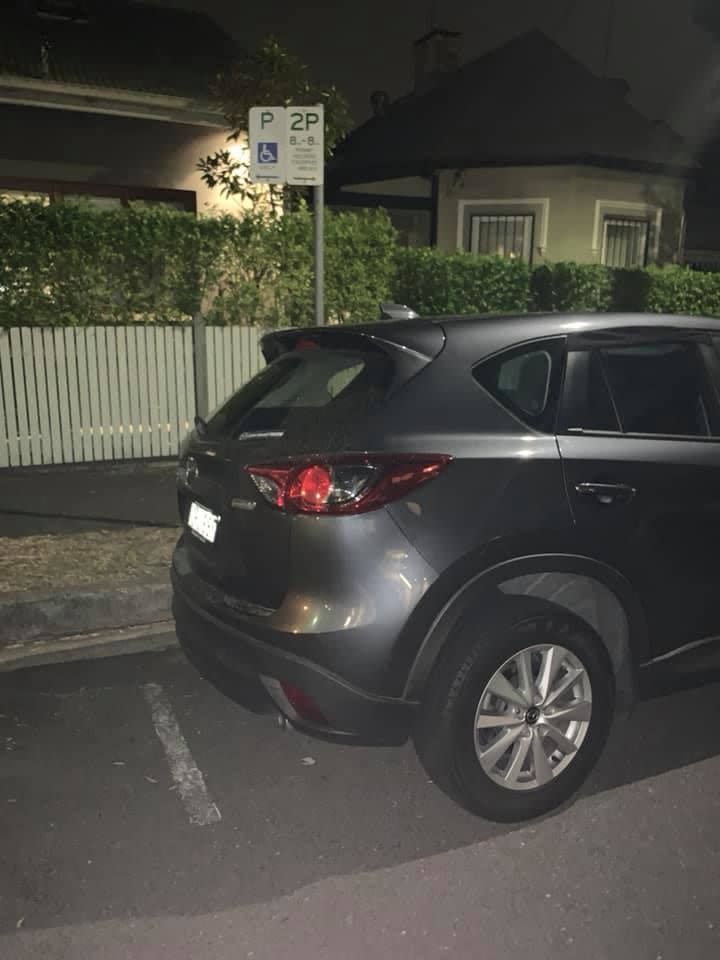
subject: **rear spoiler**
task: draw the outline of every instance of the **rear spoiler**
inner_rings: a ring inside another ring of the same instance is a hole
[[[439,324],[423,324],[416,327],[385,323],[349,327],[337,326],[329,327],[279,330],[265,335],[261,341],[261,350],[268,364],[286,353],[298,350],[315,348],[356,350],[383,349],[409,357],[413,356],[423,365],[436,357],[445,346],[445,332]]]
[[[346,326],[341,325],[309,328],[287,328],[267,333],[261,340],[261,348],[267,364],[285,353],[304,348],[319,347],[342,349],[367,349],[370,341],[379,347],[393,348],[407,354],[412,353],[421,361],[428,362],[435,358],[444,347],[445,333],[440,325],[422,320],[415,311],[403,304],[385,303],[380,305],[381,322]]]

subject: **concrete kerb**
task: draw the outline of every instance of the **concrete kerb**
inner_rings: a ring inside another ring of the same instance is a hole
[[[81,651],[86,644],[88,648],[122,646],[128,639],[132,640],[133,651],[142,648],[143,631],[147,634],[150,648],[157,649],[157,637],[172,633],[171,588],[167,582],[101,589],[71,589],[45,594],[11,594],[0,597],[0,670],[15,668],[19,662],[35,660],[40,653],[46,658],[56,652],[56,659],[63,659],[63,651]]]

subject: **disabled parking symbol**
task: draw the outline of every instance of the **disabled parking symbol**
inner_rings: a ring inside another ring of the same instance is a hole
[[[278,164],[278,142],[258,142],[258,164]]]

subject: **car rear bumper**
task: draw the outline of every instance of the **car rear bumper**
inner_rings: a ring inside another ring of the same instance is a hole
[[[324,739],[383,745],[398,745],[406,742],[411,730],[416,703],[372,694],[360,689],[323,667],[282,649],[283,637],[278,634],[276,646],[268,636],[267,626],[263,626],[263,640],[253,636],[251,619],[241,626],[231,625],[200,604],[183,589],[182,580],[173,569],[173,609],[178,640],[188,659],[198,671],[221,692],[253,712],[280,712],[298,729]],[[312,699],[327,720],[327,725],[310,722],[298,715],[283,696],[277,681],[291,684]]]

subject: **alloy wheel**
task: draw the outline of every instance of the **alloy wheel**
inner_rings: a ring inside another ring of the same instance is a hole
[[[571,764],[577,755],[588,732],[592,711],[592,688],[587,671],[577,656],[561,645],[543,644],[527,647],[510,657],[494,674],[485,687],[479,701],[474,720],[474,739],[477,758],[484,772],[496,783],[509,790],[522,791],[538,789],[549,783]]]

